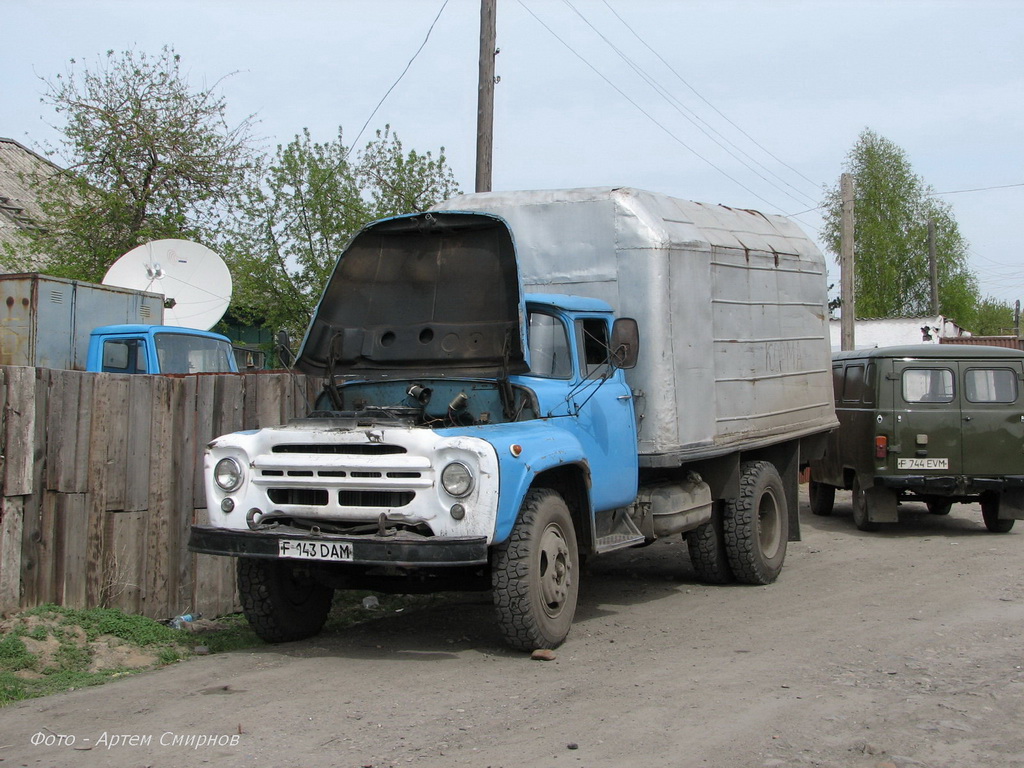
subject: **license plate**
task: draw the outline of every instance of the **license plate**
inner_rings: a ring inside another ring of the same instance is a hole
[[[949,462],[948,458],[900,458],[897,462],[897,469],[924,470],[948,470],[949,466]]]
[[[279,557],[283,558],[331,561],[353,561],[353,547],[351,542],[334,542],[284,539],[280,539],[279,544]]]

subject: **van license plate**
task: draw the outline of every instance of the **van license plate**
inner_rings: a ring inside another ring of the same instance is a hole
[[[334,561],[353,561],[353,545],[348,542],[326,542],[302,540],[283,539],[279,541],[279,557],[283,558]]]
[[[897,469],[920,470],[948,470],[949,466],[949,462],[948,458],[900,458],[897,461]]]

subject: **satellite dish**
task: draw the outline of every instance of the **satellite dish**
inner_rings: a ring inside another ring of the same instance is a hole
[[[227,265],[214,251],[198,243],[176,239],[162,239],[138,246],[122,256],[111,266],[101,282],[106,285],[159,293],[165,296],[164,324],[208,331],[221,319],[231,299],[232,281]]]

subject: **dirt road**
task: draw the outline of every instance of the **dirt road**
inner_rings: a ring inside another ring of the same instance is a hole
[[[833,518],[815,518],[803,504],[804,541],[792,544],[780,581],[769,587],[704,587],[694,580],[684,544],[677,539],[595,560],[582,582],[581,605],[572,633],[553,661],[538,661],[504,649],[493,625],[487,595],[460,595],[418,612],[387,615],[341,636],[195,660],[105,686],[22,703],[0,710],[0,768],[11,766],[257,766],[424,766],[615,766],[737,768],[786,766],[975,768],[1024,766],[1024,574],[1024,522],[1004,536],[986,533],[977,506],[956,506],[949,517],[930,516],[923,508],[877,534],[860,533],[852,526],[848,496],[840,495]]]

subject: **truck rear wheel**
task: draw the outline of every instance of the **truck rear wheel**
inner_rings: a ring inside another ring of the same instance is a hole
[[[290,562],[253,558],[239,558],[237,567],[239,596],[246,617],[254,632],[266,642],[277,643],[305,639],[318,633],[324,625],[332,603],[334,590],[311,579]]]
[[[831,516],[834,506],[835,493],[836,489],[835,486],[824,484],[811,479],[808,484],[809,502],[812,513],[818,516]]]
[[[573,620],[578,596],[579,557],[574,527],[566,504],[557,492],[547,489],[533,489],[527,495],[522,505],[519,517],[508,539],[495,548],[492,566],[492,589],[499,627],[507,643],[513,648],[530,651],[557,647],[565,640]]]
[[[1015,519],[999,519],[999,512],[1000,499],[998,494],[987,493],[982,495],[980,502],[984,523],[988,531],[995,533],[1004,533],[1008,532],[1014,527]]]
[[[730,567],[724,541],[721,502],[716,502],[711,519],[685,534],[691,564],[699,580],[709,584],[723,584],[733,582],[735,578]]]
[[[742,464],[740,483],[740,496],[725,503],[723,526],[725,548],[731,569],[738,581],[750,584],[768,584],[774,582],[781,571],[785,557],[788,539],[788,508],[783,483],[774,465],[766,461],[753,461]]]

